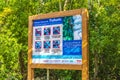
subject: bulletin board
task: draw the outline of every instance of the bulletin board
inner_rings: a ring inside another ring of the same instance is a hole
[[[88,39],[88,27],[87,29],[88,14],[87,9],[76,9],[78,10],[63,11],[51,13],[35,15],[29,17],[29,21],[28,38],[28,80],[32,80],[34,77],[34,68],[53,69],[58,69],[77,70],[82,70],[82,80],[88,80]]]

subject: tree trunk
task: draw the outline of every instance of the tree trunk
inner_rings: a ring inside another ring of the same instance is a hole
[[[67,3],[68,5],[69,0],[65,0],[64,7],[64,9],[62,10],[66,11]]]
[[[19,54],[19,59],[20,71],[23,78],[22,79],[22,80],[26,80],[27,76],[26,74],[25,76],[25,72],[26,68],[25,70],[24,60],[23,57],[24,59],[23,53],[24,55],[23,51],[20,51]]]
[[[59,0],[59,11],[62,11],[62,7],[61,0]]]
[[[95,57],[94,62],[95,65],[94,70],[94,75],[93,80],[99,80],[97,79],[98,73],[98,53],[95,53]]]

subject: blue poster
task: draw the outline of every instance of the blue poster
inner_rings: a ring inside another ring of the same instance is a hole
[[[76,64],[81,65],[82,63],[82,19],[81,15],[75,15],[73,16],[69,16],[54,18],[45,19],[35,20],[33,22],[33,48],[32,59],[32,63],[37,64],[35,63],[50,64]]]

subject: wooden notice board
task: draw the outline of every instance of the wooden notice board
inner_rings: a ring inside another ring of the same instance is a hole
[[[75,9],[77,10],[63,11],[57,12],[44,14],[34,15],[29,17],[29,21],[28,38],[28,80],[34,80],[34,68],[51,69],[58,69],[77,70],[81,70],[82,72],[82,80],[89,80],[89,75],[88,48],[88,29],[87,25],[88,17],[88,13],[87,9]]]

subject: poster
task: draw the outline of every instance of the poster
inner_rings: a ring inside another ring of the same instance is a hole
[[[37,64],[79,64],[77,65],[82,64],[82,16],[80,15],[72,15],[74,16],[69,16],[53,18],[44,19],[36,20],[33,21],[33,46],[32,59],[32,63]]]

